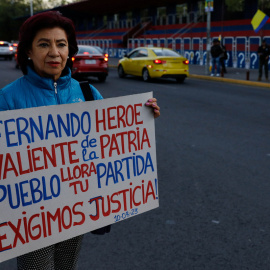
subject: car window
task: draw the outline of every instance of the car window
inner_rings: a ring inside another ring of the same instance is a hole
[[[145,49],[140,49],[139,52],[138,57],[147,57],[148,55],[148,51]]]
[[[9,44],[5,43],[2,44],[1,42],[0,45],[2,47],[9,47]]]
[[[88,46],[84,47],[79,46],[79,49],[78,54],[101,54],[96,48]]]
[[[148,56],[148,52],[147,49],[140,49],[138,50],[137,50],[133,52],[129,55],[129,58],[135,58],[142,57],[146,57]]]
[[[176,52],[171,50],[165,49],[153,49],[153,51],[156,55],[157,56],[170,56],[179,57],[180,55]]]
[[[99,51],[99,52],[103,54],[104,53],[102,48],[97,46],[93,47]]]
[[[133,58],[138,57],[139,51],[140,50],[137,50],[133,52],[129,55],[129,58]]]

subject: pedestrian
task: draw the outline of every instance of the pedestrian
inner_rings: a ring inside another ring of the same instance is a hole
[[[211,48],[212,65],[211,76],[214,76],[215,74],[215,68],[216,70],[216,76],[219,77],[220,75],[220,56],[222,53],[223,52],[220,46],[218,38],[213,40],[213,44]]]
[[[259,74],[258,81],[261,81],[262,77],[262,70],[264,66],[265,75],[265,78],[267,82],[268,80],[268,63],[270,51],[270,49],[266,42],[265,38],[262,42],[261,46],[258,47],[259,65]]]
[[[226,61],[228,57],[227,56],[227,51],[225,45],[221,44],[219,40],[218,39],[218,44],[219,44],[222,50],[222,52],[220,56],[220,63],[222,70],[223,74],[228,72],[227,71],[225,64],[225,60]]]
[[[26,20],[20,29],[19,35],[18,56],[18,62],[24,75],[20,78],[0,90],[0,111],[11,110],[43,106],[83,102],[85,99],[80,86],[79,82],[71,77],[72,57],[77,53],[78,49],[73,22],[56,11],[47,11],[49,12],[40,13],[33,16]],[[77,262],[82,241],[84,235],[80,235],[71,239],[28,253],[17,258],[17,266],[19,270],[44,269],[53,269],[62,270],[75,269]],[[158,117],[160,113],[159,107],[155,98],[146,101],[146,106],[152,107],[154,117]],[[103,98],[98,90],[91,85],[89,85],[95,100]]]

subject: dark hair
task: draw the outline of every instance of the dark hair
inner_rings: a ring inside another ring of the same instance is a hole
[[[20,29],[19,33],[18,56],[18,62],[23,74],[27,74],[27,65],[34,65],[28,60],[28,56],[27,54],[32,47],[32,43],[37,33],[41,30],[47,28],[61,27],[66,33],[68,41],[69,53],[69,58],[66,65],[71,68],[72,66],[72,62],[71,58],[77,53],[78,49],[76,38],[75,29],[73,22],[68,18],[63,16],[60,12],[56,11],[48,11],[46,12],[37,14],[27,19],[23,24]]]

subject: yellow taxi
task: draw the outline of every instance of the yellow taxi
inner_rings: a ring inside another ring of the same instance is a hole
[[[189,62],[187,59],[171,49],[159,47],[138,47],[130,52],[130,53],[119,60],[118,67],[118,74],[120,78],[124,78],[127,75],[141,76],[144,81],[149,81],[153,78],[174,78],[178,82],[183,82],[189,74]]]

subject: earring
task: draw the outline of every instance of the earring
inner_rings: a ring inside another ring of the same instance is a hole
[[[28,56],[28,60],[31,60],[30,56],[29,58]]]
[[[69,59],[69,56],[66,58]]]

